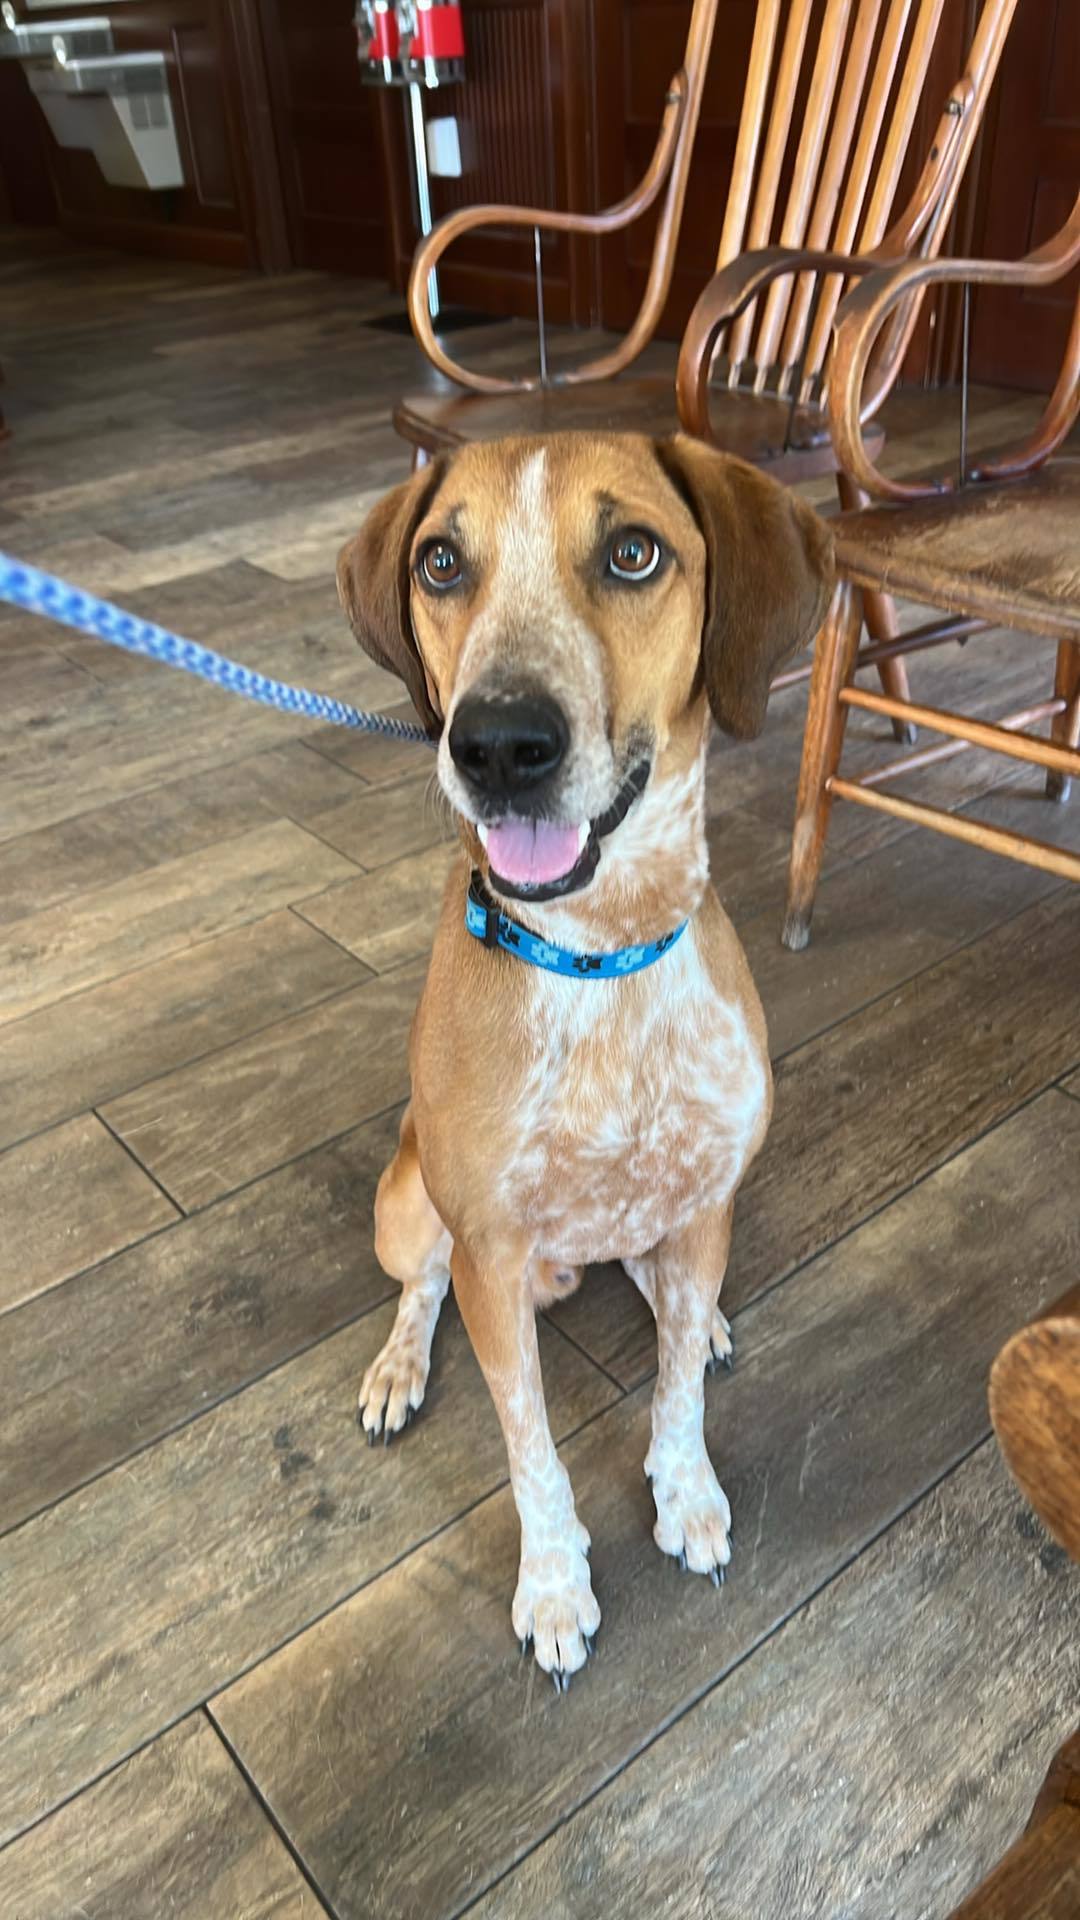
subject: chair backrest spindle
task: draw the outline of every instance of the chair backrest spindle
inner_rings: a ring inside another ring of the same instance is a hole
[[[876,172],[869,204],[859,236],[859,252],[866,252],[875,249],[883,238],[909,144],[944,6],[944,0],[921,0],[892,117]]]
[[[946,0],[792,0],[784,23],[779,0],[760,0],[736,147],[736,157],[717,265],[770,245],[863,254],[900,247],[890,230],[943,19]],[[843,290],[843,277],[804,274],[775,279],[765,297],[746,308],[722,339],[728,385],[810,401],[825,382],[832,322]],[[1017,0],[983,0],[968,73],[972,86],[956,99],[956,112],[979,119]],[[928,252],[935,252],[945,229],[938,202],[952,204],[956,188],[949,152],[938,173],[924,171],[926,206],[904,215]],[[951,136],[966,157],[974,130],[964,127]],[[804,107],[795,115],[801,73],[809,66]],[[791,183],[780,207],[787,168]],[[761,154],[756,186],[751,176]]]
[[[883,0],[862,0],[855,21],[845,66],[844,75],[817,196],[806,239],[807,248],[821,251],[827,247],[832,231],[845,170],[848,162],[862,91],[871,56]],[[816,320],[810,321],[810,309],[815,290],[815,275],[802,274],[793,292],[780,353],[781,374],[778,389],[788,395],[801,354],[808,358]],[[864,182],[870,168],[867,156],[863,174]],[[907,0],[897,0],[897,9],[901,12]],[[858,178],[858,167],[853,165],[851,179]],[[868,126],[871,114],[864,115],[864,127]],[[820,287],[819,300],[824,298],[826,287]]]
[[[790,129],[795,93],[814,0],[791,0],[791,8],[783,41],[774,92],[773,109],[767,131],[761,169],[754,198],[750,224],[745,243],[746,250],[756,250],[769,244],[783,161]],[[728,342],[729,366],[729,384],[736,386],[754,328],[755,309],[752,305],[733,325]]]
[[[850,254],[853,249],[876,150],[913,0],[891,0],[843,197],[833,239],[834,251]],[[829,276],[823,287],[804,355],[802,399],[808,398],[826,355],[832,321],[844,287],[840,276]],[[788,358],[793,362],[799,349],[797,340],[790,347]],[[829,241],[827,231],[822,247]]]
[[[804,120],[795,156],[791,188],[780,235],[780,245],[796,248],[802,246],[813,203],[814,190],[840,71],[839,53],[846,35],[852,0],[828,0],[813,68]],[[781,278],[769,290],[755,345],[756,370],[753,388],[760,393],[764,388],[790,302],[791,279]]]
[[[749,208],[761,131],[764,122],[769,80],[782,0],[759,0],[749,64],[746,89],[717,263],[718,269],[736,258],[743,249],[747,213]]]

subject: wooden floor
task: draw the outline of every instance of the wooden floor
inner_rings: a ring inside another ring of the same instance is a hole
[[[517,1536],[497,1424],[456,1314],[445,1315],[425,1415],[399,1444],[369,1453],[354,1426],[355,1389],[395,1310],[371,1248],[371,1198],[406,1091],[405,1040],[448,848],[424,753],[286,721],[6,609],[0,610],[0,1829],[2,1920],[215,1920],[704,1915],[710,1920],[938,1920],[976,1883],[1022,1825],[1054,1749],[1077,1722],[1080,1583],[1012,1490],[988,1433],[987,1368],[1009,1333],[1080,1280],[1080,889],[863,812],[837,810],[810,951],[793,957],[776,941],[805,693],[778,696],[761,742],[713,751],[710,774],[713,868],[765,996],[777,1069],[777,1118],[740,1203],[726,1305],[735,1318],[738,1370],[707,1383],[707,1434],[736,1515],[733,1575],[720,1595],[657,1554],[643,1475],[655,1343],[645,1308],[620,1274],[601,1272],[540,1330],[550,1413],[590,1531],[604,1623],[597,1660],[561,1699],[519,1655],[509,1621]],[[262,668],[364,702],[401,696],[352,646],[335,603],[332,558],[366,504],[406,468],[387,402],[418,375],[412,345],[366,324],[389,303],[377,287],[307,275],[278,280],[0,246],[0,345],[13,438],[0,449],[0,545]],[[995,634],[912,663],[918,690],[946,705],[961,686],[990,714],[1049,690],[1052,649]],[[1047,807],[1030,772],[967,755],[922,781],[931,798],[1077,845],[1080,815]],[[893,459],[925,463],[956,418],[948,396],[895,401]],[[980,395],[977,434],[999,438],[1019,412],[1008,396]],[[466,351],[504,362],[520,332],[506,325],[469,336]],[[851,717],[852,764],[882,747],[867,716]]]

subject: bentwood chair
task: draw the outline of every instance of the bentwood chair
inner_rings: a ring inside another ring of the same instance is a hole
[[[920,261],[867,272],[842,307],[837,327],[828,406],[838,458],[861,496],[882,503],[840,516],[833,524],[839,590],[816,643],[795,818],[784,943],[795,950],[806,945],[831,807],[836,800],[870,807],[1073,880],[1080,880],[1080,854],[891,793],[883,784],[974,745],[1044,768],[1048,799],[1064,801],[1080,768],[1080,457],[1059,454],[1080,409],[1080,295],[1059,377],[1038,428],[1018,447],[969,470],[962,445],[959,476],[926,483],[884,477],[864,427],[867,383],[873,393],[876,346],[915,293],[941,281],[1037,288],[1063,279],[1080,266],[1080,197],[1062,232],[1020,262]],[[1053,695],[994,724],[857,686],[855,669],[961,633],[966,636],[999,626],[1057,642]],[[853,706],[942,734],[945,742],[851,778],[840,772],[846,718]],[[917,628],[858,655],[864,603],[887,585],[890,593],[952,615],[953,627]],[[798,268],[800,255],[761,267],[757,292],[784,266]],[[1046,718],[1052,723],[1048,740],[1026,729]]]
[[[1080,1286],[1074,1286],[1044,1317],[1014,1334],[994,1361],[990,1379],[990,1411],[997,1440],[1014,1480],[1048,1531],[1074,1562],[1080,1562]],[[1080,1727],[1057,1751],[1026,1827],[985,1882],[955,1909],[950,1920],[1061,1920],[1080,1912]]]
[[[684,342],[678,389],[683,426],[789,482],[838,471],[822,400],[829,373],[830,328],[843,282],[816,269],[773,287],[759,311],[743,311],[717,361],[715,318],[727,311],[748,251],[778,243],[883,260],[935,255],[941,247],[1018,0],[982,0],[965,63],[945,102],[920,172],[914,137],[944,16],[941,0],[758,0],[731,180],[718,236],[718,274],[698,302]],[[406,397],[394,411],[395,426],[414,449],[414,464],[468,440],[561,429],[669,432],[679,424],[671,378],[627,373],[655,333],[670,288],[719,0],[694,0],[682,66],[670,82],[655,153],[641,182],[621,203],[595,215],[491,205],[458,211],[442,221],[416,251],[408,307],[414,334],[433,365],[454,382],[458,391]],[[659,202],[660,212],[641,308],[623,341],[571,370],[533,372],[505,379],[458,364],[437,335],[427,309],[428,275],[456,239],[492,227],[533,228],[539,269],[541,230],[600,237],[624,229]],[[912,304],[877,365],[867,410],[877,412],[898,372],[917,315]],[[870,595],[865,602],[870,631],[881,645],[896,637],[895,614],[887,597]],[[903,666],[886,659],[881,676],[891,692],[906,692]],[[893,211],[903,180],[916,181],[903,210]],[[841,504],[857,505],[857,496],[840,473]]]

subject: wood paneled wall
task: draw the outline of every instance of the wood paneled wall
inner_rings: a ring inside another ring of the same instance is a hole
[[[376,92],[360,84],[350,0],[258,0],[258,13],[266,59],[266,78],[293,264],[386,278],[392,271],[387,212],[388,192],[381,121],[384,108]]]
[[[996,118],[989,142],[977,252],[992,257],[1014,257],[1035,248],[1061,228],[1073,204],[1080,181],[1080,0],[1021,0],[1005,62]],[[1080,282],[1080,274],[1041,290],[980,289],[975,303],[972,334],[972,372],[978,379],[1045,391],[1058,368]]]
[[[57,19],[87,13],[110,16],[117,51],[157,50],[165,54],[185,178],[183,188],[152,192],[109,185],[89,151],[59,147],[29,91],[24,75],[12,64],[0,67],[0,155],[15,216],[39,224],[50,218],[81,239],[142,251],[241,265],[256,265],[255,195],[247,161],[244,110],[229,0],[139,0],[114,7],[56,7]]]

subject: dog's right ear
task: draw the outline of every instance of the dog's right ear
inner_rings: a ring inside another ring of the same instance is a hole
[[[441,731],[443,720],[412,629],[410,610],[410,551],[414,533],[443,474],[443,461],[436,459],[373,506],[358,533],[340,550],[336,572],[339,599],[360,645],[380,665],[399,677],[405,684],[420,719],[433,738]]]

